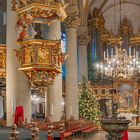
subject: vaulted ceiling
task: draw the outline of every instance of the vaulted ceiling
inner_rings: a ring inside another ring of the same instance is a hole
[[[80,9],[80,13],[82,21],[83,22],[81,22],[83,26],[87,24],[87,18],[89,13],[92,12],[95,7],[99,8],[101,10],[106,21],[106,23],[105,25],[108,30],[110,30],[114,29],[114,19],[115,17],[116,21],[116,26],[119,26],[120,20],[120,0],[84,0],[79,0]],[[140,28],[140,0],[121,0],[122,2],[122,15],[123,19],[125,16],[132,24],[134,28],[134,32],[137,33]],[[116,16],[114,17],[114,1],[115,1],[115,14]]]

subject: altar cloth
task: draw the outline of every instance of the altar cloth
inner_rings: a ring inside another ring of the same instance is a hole
[[[23,106],[17,106],[15,112],[14,122],[17,126],[19,122],[19,121],[23,121],[19,123],[23,123],[24,121],[24,113]]]
[[[128,140],[128,131],[127,130],[122,132],[123,138],[120,140]]]

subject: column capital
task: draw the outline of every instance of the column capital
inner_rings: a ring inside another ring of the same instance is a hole
[[[87,47],[87,46],[91,39],[90,40],[90,36],[81,34],[82,35],[78,35],[78,44],[79,46],[83,45]]]
[[[77,29],[80,24],[80,17],[79,19],[78,15],[68,15],[68,16],[65,20],[64,24],[65,28],[76,28]]]
[[[77,30],[78,26],[80,26],[80,21],[81,21],[78,15],[79,13],[78,7],[75,5],[71,5],[67,7],[66,10],[67,15],[68,15],[64,22],[65,29],[66,28],[76,28]]]
[[[94,26],[95,27],[99,30],[100,30],[100,31],[104,29],[105,21],[104,16],[103,18],[103,14],[102,11],[101,13],[99,9],[95,7],[93,11],[92,15],[90,15],[90,17],[88,21],[88,23],[90,26]]]
[[[82,45],[87,46],[91,39],[89,35],[88,34],[88,28],[86,27],[79,27],[78,30],[77,35],[78,33],[78,45]]]

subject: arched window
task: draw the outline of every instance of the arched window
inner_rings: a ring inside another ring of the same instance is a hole
[[[64,32],[61,33],[61,37],[62,51],[64,53],[66,53],[66,33]],[[66,67],[64,63],[62,66],[62,78],[65,79],[66,73]]]

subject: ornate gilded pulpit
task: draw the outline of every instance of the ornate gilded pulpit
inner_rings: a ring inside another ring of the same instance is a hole
[[[54,79],[57,74],[61,73],[61,66],[64,61],[65,57],[65,56],[61,51],[61,41],[59,40],[52,40],[44,39],[41,34],[41,25],[45,24],[49,25],[55,20],[59,20],[63,21],[66,17],[65,10],[64,10],[66,5],[63,1],[59,2],[55,2],[54,0],[13,0],[12,3],[12,8],[17,14],[17,21],[16,25],[17,37],[17,42],[20,47],[20,48],[15,50],[15,53],[17,57],[20,62],[20,66],[19,70],[23,71],[27,76],[30,82],[32,87],[37,88],[43,88],[53,83]]]

